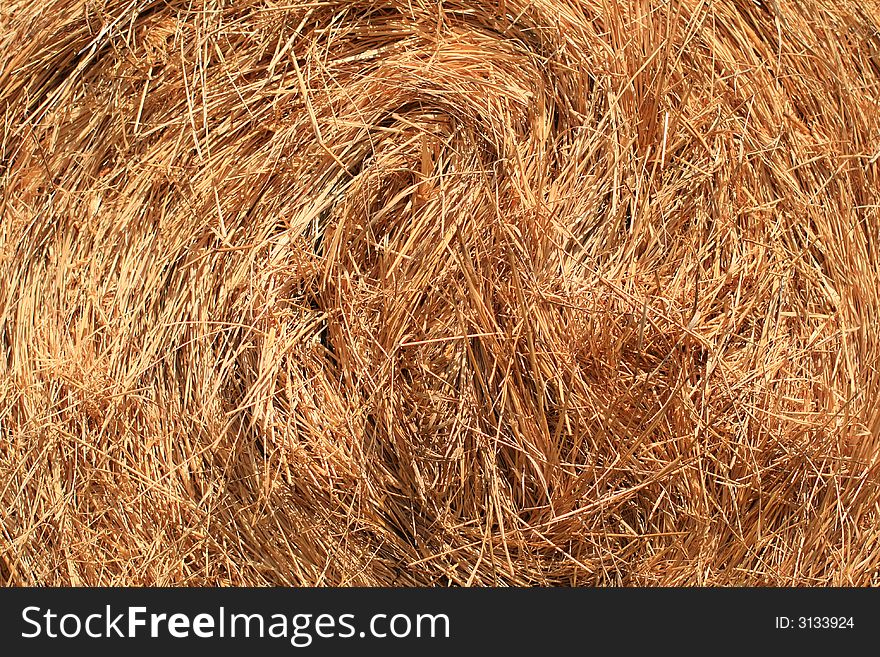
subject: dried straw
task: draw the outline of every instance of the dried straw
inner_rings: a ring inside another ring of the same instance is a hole
[[[0,583],[18,584],[237,585],[880,585],[880,7],[875,0],[509,0],[503,1],[1,0],[0,13]]]

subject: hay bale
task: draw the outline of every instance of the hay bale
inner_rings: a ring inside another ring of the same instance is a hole
[[[665,3],[552,0],[275,3],[264,0],[15,0],[0,7],[0,208],[0,524],[0,577],[6,584],[649,585],[869,585],[879,581],[880,333],[880,10],[876,2],[812,0],[671,0]]]

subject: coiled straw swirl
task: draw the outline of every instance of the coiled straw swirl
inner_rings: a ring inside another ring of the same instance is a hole
[[[879,584],[880,454],[880,11],[875,3],[829,0],[506,1],[8,0],[0,7],[0,346],[0,580],[9,584],[752,585]]]

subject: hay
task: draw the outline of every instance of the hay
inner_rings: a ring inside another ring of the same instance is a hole
[[[880,5],[859,0],[480,1],[4,0],[0,6],[0,345],[0,580],[6,584],[251,585],[857,585],[880,584],[880,329]]]

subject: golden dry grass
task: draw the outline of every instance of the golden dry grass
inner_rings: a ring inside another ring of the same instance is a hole
[[[880,8],[874,0],[536,0],[532,1],[0,0],[0,581],[10,585],[315,585],[880,585]]]

